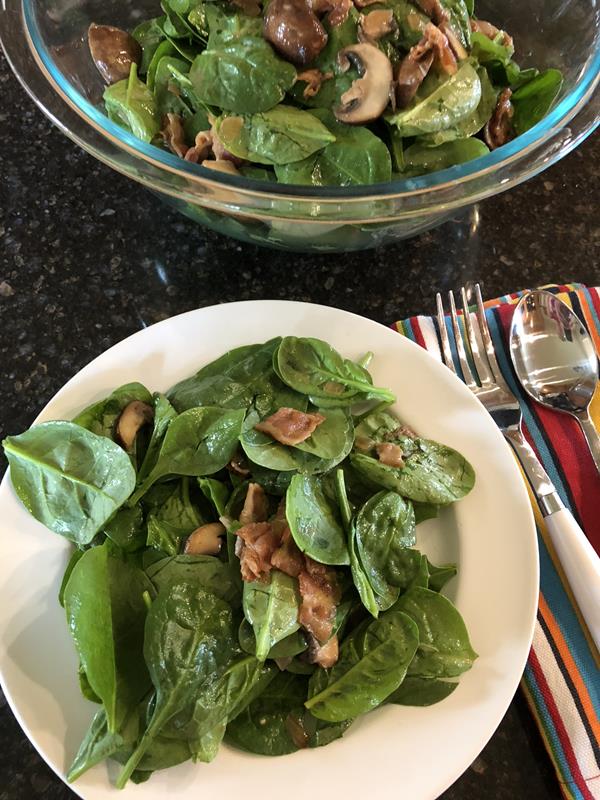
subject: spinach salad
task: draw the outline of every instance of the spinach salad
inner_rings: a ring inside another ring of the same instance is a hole
[[[351,362],[322,340],[289,336],[233,349],[161,395],[136,382],[122,386],[69,421],[47,421],[3,441],[14,489],[30,514],[75,545],[58,593],[79,658],[79,689],[98,708],[67,776],[70,782],[109,757],[122,764],[117,786],[148,780],[153,772],[187,761],[211,762],[223,740],[242,750],[264,755],[283,755],[302,748],[323,746],[342,736],[358,717],[384,703],[425,706],[447,698],[476,657],[459,611],[440,591],[456,573],[455,565],[433,565],[417,547],[417,526],[467,494],[476,481],[472,467],[458,451],[415,434],[390,412],[394,393],[374,385],[367,368],[372,354]]]
[[[162,15],[142,22],[130,33],[111,26],[92,24],[88,36],[91,55],[107,84],[103,99],[108,117],[144,141],[157,143],[184,159],[220,171],[273,182],[314,186],[359,186],[426,174],[478,158],[530,129],[546,115],[560,91],[563,75],[556,69],[519,68],[511,35],[474,15],[474,0],[185,0],[162,0]]]

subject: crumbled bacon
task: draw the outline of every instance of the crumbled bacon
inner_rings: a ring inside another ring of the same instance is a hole
[[[489,147],[493,150],[505,144],[513,138],[513,134],[512,120],[514,113],[514,108],[511,102],[512,91],[507,88],[503,90],[498,99],[496,107],[490,119],[484,129],[484,138]]]
[[[505,31],[499,29],[491,23],[483,20],[470,19],[470,23],[471,31],[479,33],[494,41],[499,34],[502,34],[501,44],[506,47],[513,47],[514,45],[513,38]]]
[[[324,644],[321,645],[315,637],[309,633],[308,638],[309,642],[308,657],[309,662],[317,665],[323,668],[327,669],[331,667],[337,662],[339,655],[339,646],[338,637],[334,635]]]
[[[245,525],[237,530],[235,534],[239,537],[236,546],[236,553],[239,557],[242,577],[244,581],[266,581],[272,567],[271,559],[274,552],[279,545],[279,538],[268,522],[258,522]],[[241,540],[242,545],[238,546]]]
[[[429,40],[435,54],[435,62],[439,69],[443,72],[450,75],[455,74],[457,70],[457,62],[447,37],[437,26],[430,23],[425,27],[424,37]]]
[[[302,600],[298,617],[300,624],[320,642],[324,644],[331,638],[336,610],[336,606],[339,601],[339,591],[334,571],[310,558],[305,556],[306,571],[301,572],[299,576],[299,589]]]
[[[277,441],[285,445],[296,445],[302,443],[312,435],[317,427],[324,421],[325,417],[317,413],[305,413],[291,408],[283,407],[263,421],[255,425],[255,429],[269,435]]]
[[[408,106],[431,68],[435,56],[428,39],[423,38],[418,44],[412,47],[401,63],[397,74],[396,97],[397,107],[402,108]]]
[[[199,163],[208,158],[212,151],[212,135],[210,131],[201,131],[196,135],[194,146],[188,149],[185,155],[185,160],[194,163]]]
[[[297,80],[306,82],[307,85],[303,91],[303,95],[305,99],[315,96],[319,92],[323,82],[332,78],[334,73],[330,72],[322,73],[319,69],[312,69],[306,70],[298,74]]]
[[[190,148],[186,145],[182,120],[179,115],[172,113],[167,113],[164,119],[161,134],[165,142],[171,151],[183,159]]]
[[[257,523],[266,521],[268,516],[269,508],[267,497],[262,487],[256,483],[249,483],[244,505],[239,518],[240,523],[244,526],[250,523]]]
[[[290,528],[286,524],[281,537],[281,545],[274,553],[272,557],[272,566],[293,577],[298,577],[304,568],[304,556],[297,546],[291,534]]]
[[[450,46],[457,59],[462,61],[468,58],[468,53],[453,30],[449,22],[444,22],[438,27],[447,38]]]
[[[402,449],[397,444],[389,443],[381,443],[376,445],[376,453],[377,451],[379,461],[384,465],[399,468],[404,466],[403,453]]]
[[[375,43],[380,39],[396,30],[396,24],[394,18],[392,9],[379,9],[365,15],[360,14],[359,23],[358,35],[359,41],[370,43]]]

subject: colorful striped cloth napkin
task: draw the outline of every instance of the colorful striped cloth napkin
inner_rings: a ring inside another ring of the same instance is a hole
[[[554,765],[564,796],[570,800],[600,800],[600,656],[581,617],[556,556],[535,499],[531,496],[537,525],[540,556],[540,591],[538,615],[531,652],[521,685]],[[600,554],[600,478],[576,421],[568,416],[551,411],[530,400],[519,386],[512,370],[507,342],[514,305],[523,293],[519,292],[486,302],[486,314],[500,366],[509,385],[522,405],[524,434],[533,446],[566,505],[570,508],[596,550]],[[566,301],[586,324],[600,354],[600,288],[588,288],[581,284],[544,287]],[[441,358],[436,319],[420,316],[395,323],[392,327]],[[590,411],[600,430],[600,391],[597,391]]]

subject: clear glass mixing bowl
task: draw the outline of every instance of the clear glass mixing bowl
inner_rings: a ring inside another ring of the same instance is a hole
[[[159,0],[4,0],[0,16],[0,38],[10,64],[29,94],[61,130],[94,156],[152,190],[184,214],[220,232],[242,240],[275,247],[307,251],[343,251],[364,249],[406,238],[443,222],[457,209],[507,189],[540,172],[572,150],[596,127],[600,118],[600,8],[595,0],[530,0],[524,3],[477,0],[477,16],[494,22],[512,33],[517,48],[515,57],[522,66],[558,67],[565,76],[562,92],[552,112],[534,128],[507,145],[477,160],[424,177],[356,188],[314,188],[283,186],[207,170],[138,140],[105,117],[101,101],[103,85],[87,50],[87,29],[91,21],[132,29],[141,20],[160,14]]]

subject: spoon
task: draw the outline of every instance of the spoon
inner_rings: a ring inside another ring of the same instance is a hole
[[[600,436],[589,414],[589,407],[598,382],[598,359],[591,339],[585,327],[570,307],[551,293],[543,290],[536,290],[523,295],[515,310],[510,333],[510,346],[512,362],[520,382],[530,397],[549,408],[573,416],[579,423],[588,445],[597,469],[600,473]]]

